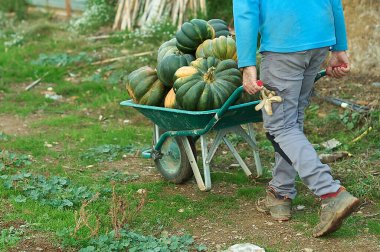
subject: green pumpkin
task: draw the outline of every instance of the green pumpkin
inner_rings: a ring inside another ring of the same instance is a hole
[[[222,60],[229,59],[237,60],[236,44],[235,40],[230,37],[220,36],[220,37],[204,41],[197,49],[196,52],[196,57],[199,58],[203,57],[203,58],[211,56]]]
[[[180,52],[176,45],[177,41],[176,38],[174,38],[164,43],[159,47],[158,52],[157,61],[158,63],[167,56],[175,54],[180,54]]]
[[[187,66],[195,59],[192,55],[188,54],[183,55],[179,54],[174,54],[167,56],[160,61],[157,66],[157,75],[159,79],[166,87],[170,87],[171,88],[173,86],[174,82],[173,78],[175,73],[180,67]]]
[[[211,39],[215,37],[215,32],[211,25],[204,20],[200,19],[193,19],[189,22],[186,22],[182,25],[180,30],[176,34],[176,38],[177,42],[176,45],[179,50],[184,53],[189,54],[193,54],[196,50],[199,45],[204,41],[208,39]]]
[[[242,82],[242,76],[236,62],[231,59],[221,61],[213,57],[206,58],[200,58],[194,61],[188,66],[183,67],[177,70],[175,74],[175,82],[173,86],[176,96],[176,100],[178,104],[182,109],[196,111],[215,109],[220,108],[237,87],[241,86]]]
[[[213,27],[213,28],[215,32],[215,37],[225,36],[226,37],[230,35],[231,35],[229,31],[228,25],[224,20],[218,19],[212,19],[207,22]]]
[[[164,98],[167,92],[166,88],[158,78],[155,70],[150,67],[146,66],[138,69],[129,74],[127,78],[127,82],[126,87],[129,94],[135,103],[146,105],[155,106],[162,106]]]

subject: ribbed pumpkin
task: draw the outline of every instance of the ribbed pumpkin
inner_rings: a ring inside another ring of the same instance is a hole
[[[218,19],[212,19],[207,22],[213,27],[213,28],[215,32],[215,37],[226,36],[226,37],[230,35],[229,28],[228,30],[228,25],[224,20]]]
[[[188,54],[174,54],[167,56],[160,61],[157,66],[157,75],[160,80],[164,85],[168,87],[172,87],[174,83],[173,76],[174,78],[174,74],[180,67],[187,66],[195,59],[192,55]]]
[[[235,40],[230,37],[220,36],[220,37],[204,41],[197,49],[196,52],[196,56],[197,58],[206,57],[212,56],[222,60],[229,59],[231,59],[236,60],[237,58],[236,48],[236,44]]]
[[[215,37],[215,32],[212,26],[204,20],[198,19],[193,19],[189,22],[186,22],[182,25],[180,30],[176,34],[176,39],[177,41],[176,46],[181,52],[190,54],[194,53],[199,45],[204,41],[208,39],[211,39]]]
[[[158,52],[157,61],[158,63],[164,58],[167,56],[175,54],[179,54],[180,52],[176,45],[177,41],[176,38],[174,38],[170,40],[165,42],[159,47]]]
[[[165,98],[164,105],[165,108],[176,108],[176,95],[173,88],[168,92],[168,93]]]
[[[221,61],[213,57],[207,58],[200,58],[194,61],[188,66],[183,67],[177,70],[175,77],[174,90],[176,94],[176,101],[181,108],[187,110],[207,110],[220,108],[236,88],[242,84],[242,76],[235,61],[230,59]]]
[[[126,87],[129,94],[135,103],[144,104],[142,105],[161,106],[162,104],[167,91],[165,87],[159,79],[158,79],[156,71],[150,67],[146,66],[138,69],[129,74],[127,78],[127,82]]]

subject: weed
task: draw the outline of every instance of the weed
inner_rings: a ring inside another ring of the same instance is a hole
[[[86,153],[81,156],[82,159],[91,160],[95,160],[93,161],[98,162],[109,161],[110,162],[118,158],[123,154],[128,153],[133,153],[134,149],[131,145],[122,147],[123,146],[111,144],[104,144],[106,145],[102,145],[92,148],[90,148]]]
[[[360,122],[363,117],[363,116],[361,113],[355,112],[349,110],[345,110],[343,114],[344,115],[340,115],[340,118],[343,124],[350,130],[354,129]]]
[[[120,230],[126,225],[131,222],[142,209],[146,202],[146,190],[141,190],[141,193],[138,193],[139,196],[134,195],[133,201],[129,202],[122,197],[117,195],[115,191],[115,183],[113,183],[112,191],[112,201],[110,213],[112,221],[113,229],[115,232],[115,237],[120,239]]]
[[[5,228],[1,230],[0,235],[0,249],[2,249],[2,250],[8,247],[14,246],[22,237],[24,233],[23,230],[15,228],[12,226],[7,229]]]
[[[95,227],[92,227],[90,223],[90,219],[92,216],[87,210],[86,208],[89,204],[98,199],[100,193],[96,193],[91,199],[83,202],[81,207],[79,211],[75,211],[75,222],[76,224],[72,235],[73,237],[77,237],[77,235],[78,231],[84,227],[87,227],[90,231],[91,232],[88,238],[98,235],[99,228],[99,224],[100,222],[99,217],[96,217],[96,220]]]
[[[89,246],[81,249],[80,252],[111,251],[128,251],[132,252],[143,251],[192,251],[195,249],[198,251],[205,251],[206,247],[203,245],[195,245],[194,240],[190,235],[176,236],[168,236],[166,235],[159,238],[152,236],[145,236],[141,234],[131,231],[126,228],[120,230],[119,239],[116,235],[116,231],[112,231],[107,234],[98,237],[93,239],[89,242]]]
[[[0,141],[7,141],[9,139],[8,135],[4,134],[6,133],[0,132]]]
[[[0,171],[7,170],[13,168],[18,168],[26,166],[31,164],[31,160],[29,156],[23,154],[21,155],[11,152],[10,152],[6,150],[2,150],[0,153]]]
[[[71,64],[75,64],[80,62],[91,63],[94,59],[88,55],[84,52],[81,52],[76,55],[68,55],[67,53],[53,54],[49,55],[45,54],[40,54],[38,59],[31,62],[32,65],[39,65],[43,66],[52,65],[58,67],[66,66]]]
[[[94,194],[86,187],[81,187],[71,186],[70,182],[67,178],[55,176],[50,178],[40,175],[33,175],[30,173],[23,172],[15,175],[6,175],[0,176],[0,179],[4,180],[4,188],[16,190],[19,194],[14,198],[17,203],[25,202],[27,198],[37,201],[44,205],[48,205],[59,208],[57,209],[70,208],[79,205],[83,200],[87,200],[92,198]]]
[[[105,178],[108,182],[114,181],[115,182],[120,182],[125,183],[131,181],[136,180],[140,177],[139,176],[138,174],[134,174],[130,175],[127,173],[123,173],[118,170],[111,170],[109,171],[108,171],[104,174]]]

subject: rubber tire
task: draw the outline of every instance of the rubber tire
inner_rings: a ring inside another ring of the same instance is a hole
[[[165,141],[163,145],[164,148],[165,142],[174,140],[175,144],[178,146],[180,157],[181,155],[181,160],[179,165],[179,169],[175,172],[169,173],[163,165],[162,159],[158,159],[154,160],[156,167],[162,176],[169,181],[176,184],[180,184],[184,183],[193,177],[193,171],[185,150],[185,148],[180,138],[181,137],[168,137]],[[192,137],[187,137],[189,141],[192,151],[196,161],[197,159],[195,142]],[[159,132],[161,136],[165,131],[160,129]],[[155,137],[153,134],[153,142],[155,146]]]

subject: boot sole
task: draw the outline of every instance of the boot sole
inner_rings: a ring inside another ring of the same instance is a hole
[[[332,221],[327,225],[323,228],[323,230],[315,234],[312,235],[315,237],[320,237],[326,235],[335,231],[339,229],[343,223],[343,220],[349,216],[352,212],[354,212],[359,205],[360,204],[360,200],[356,198],[356,199],[351,202],[351,204],[350,204],[341,211],[336,213]]]

